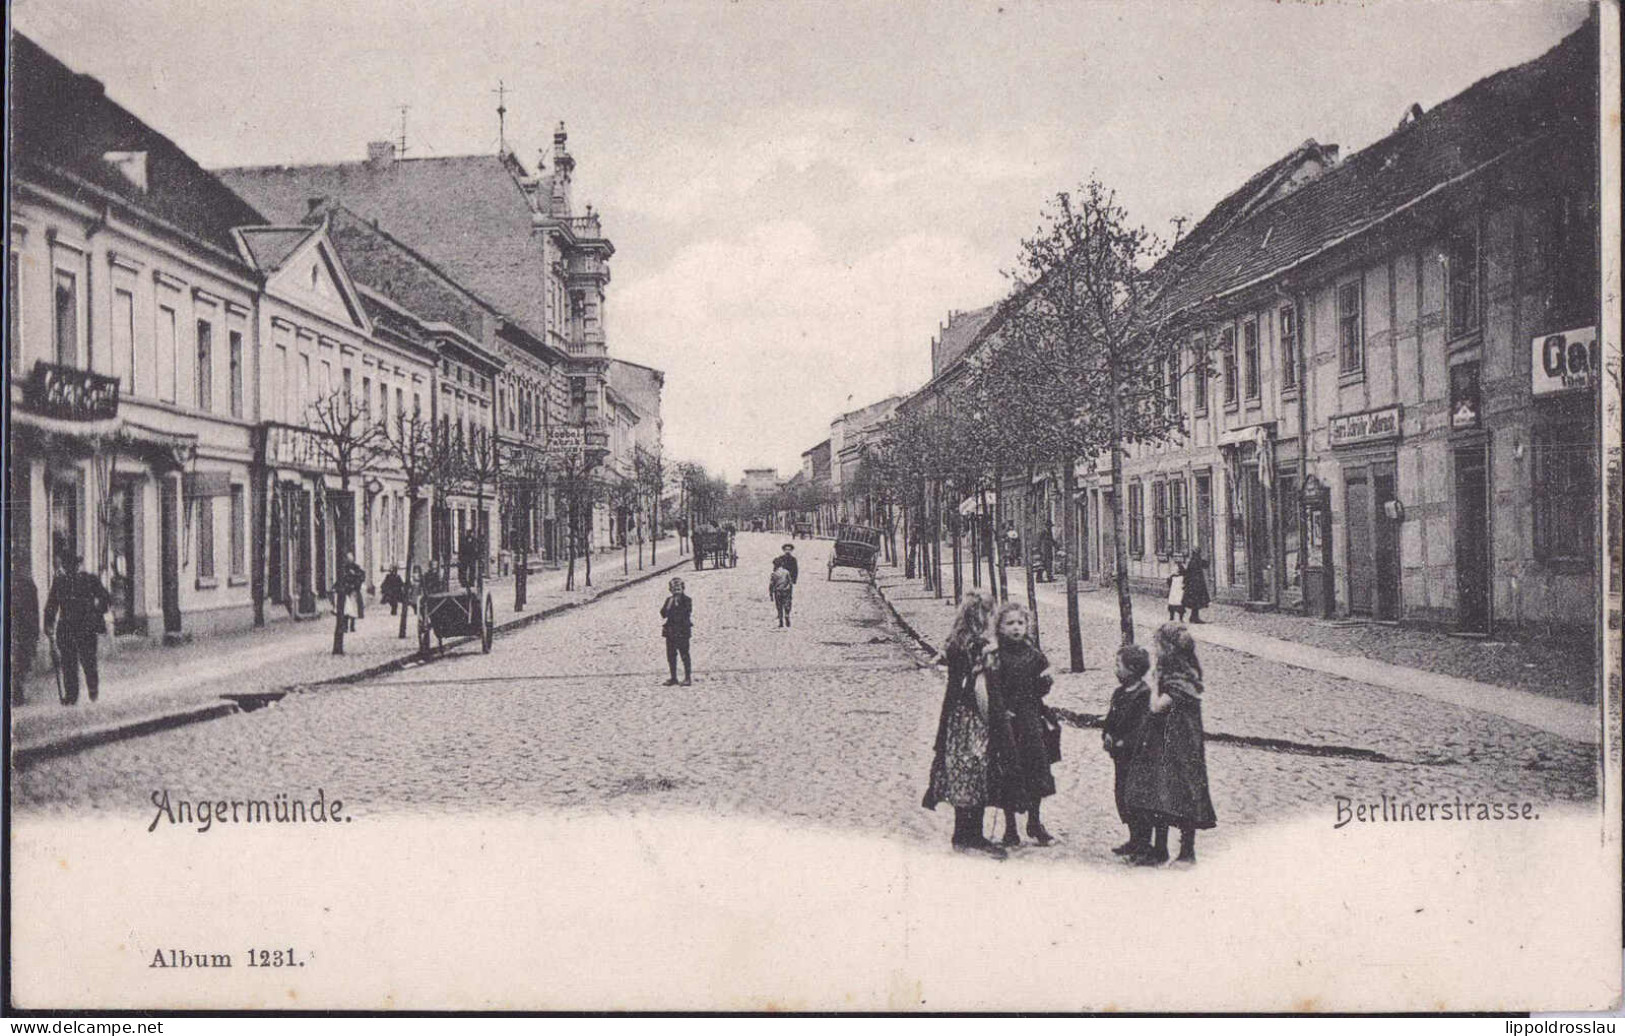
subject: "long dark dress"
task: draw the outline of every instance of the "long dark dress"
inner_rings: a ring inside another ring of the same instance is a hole
[[[976,705],[974,687],[978,676],[971,653],[954,646],[946,651],[949,673],[939,721],[929,782],[921,805],[933,810],[939,802],[946,802],[960,809],[985,807],[988,803],[988,726]],[[979,644],[974,652],[980,654]]]
[[[1125,801],[1129,810],[1145,812],[1155,824],[1203,829],[1215,827],[1216,819],[1209,792],[1204,750],[1200,681],[1189,677],[1159,674],[1158,691],[1175,699],[1166,713],[1151,713],[1141,728],[1139,746],[1130,763]]]
[[[1208,607],[1211,600],[1206,578],[1205,561],[1200,550],[1192,550],[1186,565],[1182,605],[1193,611]]]
[[[1109,752],[1114,762],[1114,798],[1119,817],[1125,823],[1134,823],[1140,816],[1127,805],[1126,796],[1131,763],[1139,746],[1142,730],[1150,714],[1149,709],[1150,690],[1142,679],[1130,685],[1119,687],[1114,691],[1103,727]]]
[[[1040,799],[1056,793],[1044,736],[1046,706],[1042,703],[1054,680],[1046,673],[1050,663],[1041,651],[1025,642],[1005,643],[990,658],[990,755],[995,783],[990,804],[1018,812],[1030,810]]]

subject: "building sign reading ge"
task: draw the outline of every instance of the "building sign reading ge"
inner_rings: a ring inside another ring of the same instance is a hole
[[[1595,327],[1586,327],[1532,338],[1532,394],[1536,397],[1587,388],[1596,383],[1600,364],[1599,352]]]

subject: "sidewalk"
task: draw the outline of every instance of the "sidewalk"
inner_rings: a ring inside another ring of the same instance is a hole
[[[1596,706],[1521,689],[1464,678],[1411,665],[1403,665],[1262,633],[1245,621],[1230,625],[1231,616],[1248,616],[1242,609],[1221,606],[1208,610],[1211,621],[1189,627],[1196,640],[1258,658],[1456,706],[1510,720],[1577,743],[1598,744],[1601,726]],[[904,580],[901,568],[880,568],[876,584],[900,617],[934,648],[951,619],[951,610],[922,589],[919,580]],[[1059,642],[1064,657],[1065,619],[1064,583],[1038,584],[1040,620],[1048,646]],[[1079,593],[1080,618],[1093,623],[1109,622],[1114,629],[1119,618],[1115,592],[1099,588]],[[1147,594],[1135,594],[1134,607],[1137,641],[1149,642],[1150,633],[1166,619],[1165,602]],[[1461,643],[1445,634],[1405,629],[1407,638],[1432,639],[1442,653],[1462,650]],[[1026,601],[1023,570],[1009,568],[1011,599]],[[1317,625],[1314,620],[1276,614],[1273,622],[1303,624],[1306,633]],[[951,586],[951,568],[945,567],[945,588]],[[1486,650],[1469,642],[1468,650]],[[944,601],[951,600],[951,590],[945,589]]]
[[[295,622],[281,615],[262,628],[206,637],[177,647],[155,647],[111,655],[100,663],[100,700],[90,703],[82,685],[78,705],[66,708],[59,703],[53,673],[36,671],[27,684],[27,704],[8,708],[15,764],[262,706],[296,687],[336,681],[354,681],[405,665],[417,658],[416,614],[408,616],[407,640],[398,639],[400,617],[373,602],[345,640],[345,655],[332,655],[333,615],[328,608],[317,619]],[[515,613],[513,577],[488,581],[498,633],[518,628],[693,562],[688,554],[679,556],[675,540],[661,544],[659,563],[638,570],[635,558],[625,576],[618,553],[593,558],[593,587],[582,587],[583,569],[578,560],[575,590],[565,591],[563,570],[530,573],[527,583],[527,606]],[[40,653],[50,650],[41,638]]]

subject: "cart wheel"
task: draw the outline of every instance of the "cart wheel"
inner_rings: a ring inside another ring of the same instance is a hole
[[[488,594],[485,602],[481,636],[482,652],[488,654],[491,650],[494,631],[494,608],[492,599]]]

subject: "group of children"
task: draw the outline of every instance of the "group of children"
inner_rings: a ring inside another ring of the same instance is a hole
[[[943,650],[949,673],[924,807],[947,802],[955,807],[954,848],[981,851],[1002,859],[1006,847],[1020,844],[1015,813],[1028,813],[1028,834],[1041,847],[1055,841],[1039,819],[1040,800],[1056,792],[1049,765],[1059,756],[1050,710],[1041,701],[1052,685],[1046,658],[1030,641],[1030,619],[1020,603],[997,605],[975,593],[961,607]],[[1190,632],[1183,624],[1167,623],[1155,633],[1155,688],[1147,684],[1153,657],[1143,646],[1124,644],[1116,654],[1117,686],[1104,725],[1103,746],[1115,761],[1115,806],[1129,830],[1129,839],[1112,851],[1135,865],[1152,866],[1169,862],[1168,829],[1182,832],[1177,863],[1195,863],[1195,831],[1215,826],[1203,749],[1202,673]],[[1005,810],[1005,840],[995,845],[983,836],[983,811],[989,807]]]

